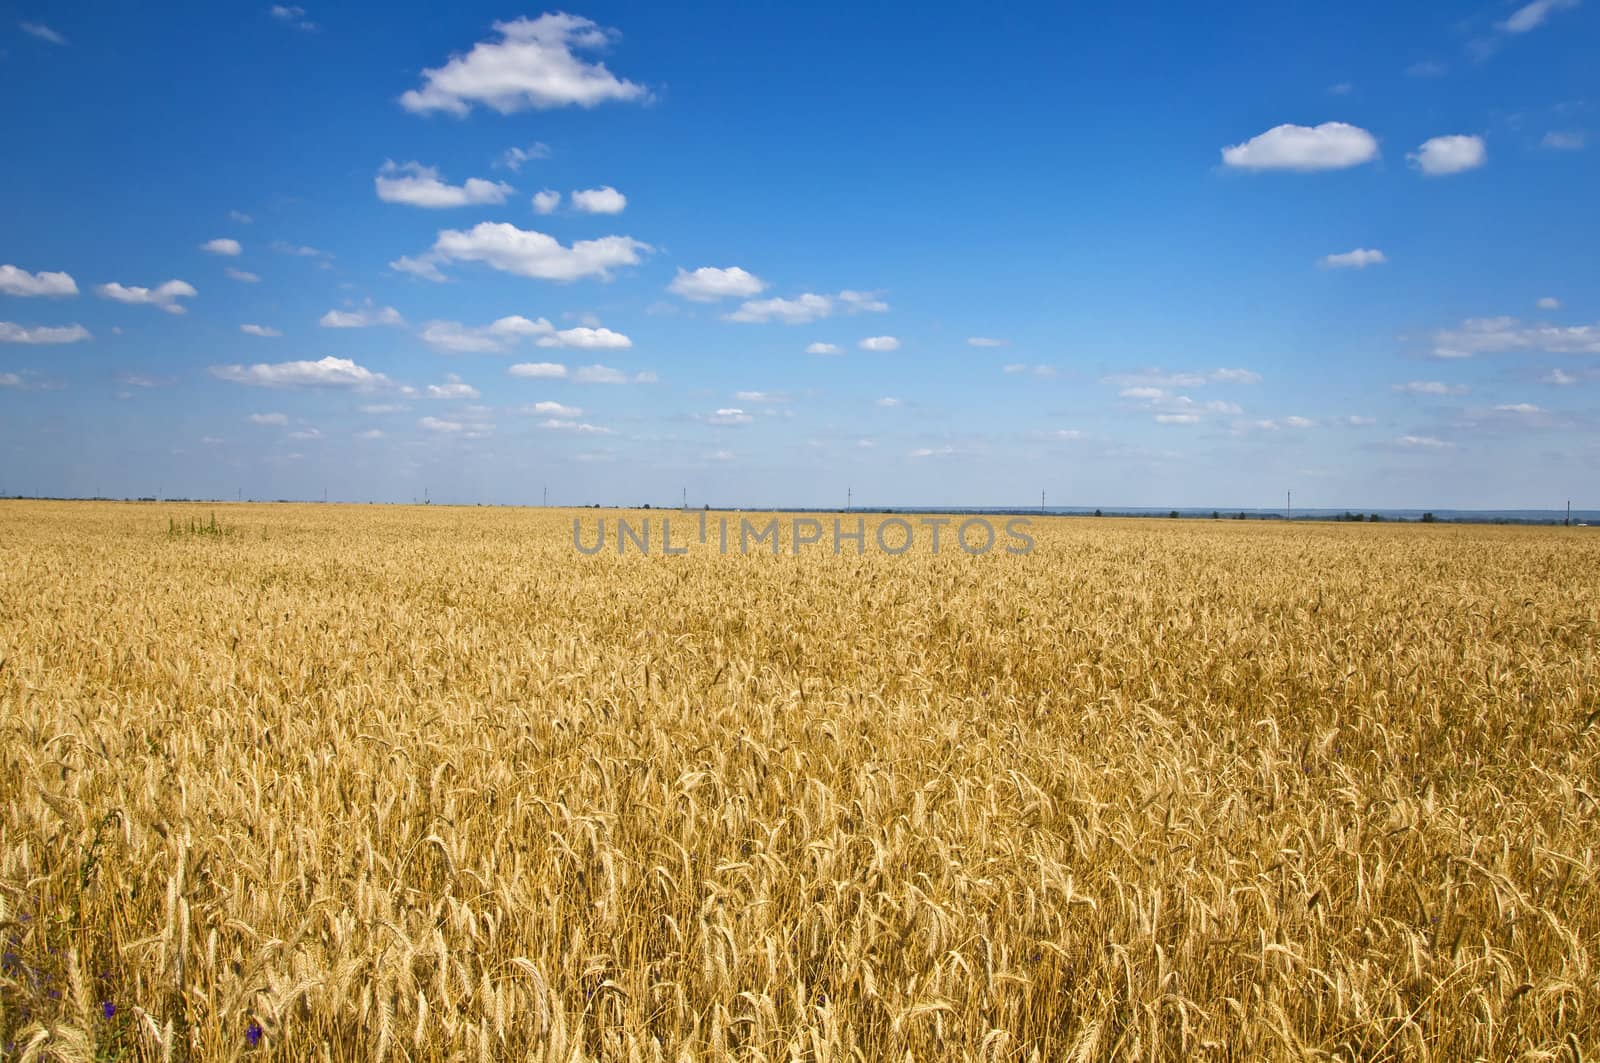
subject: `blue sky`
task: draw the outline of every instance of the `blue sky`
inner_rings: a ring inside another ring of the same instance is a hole
[[[833,505],[981,505],[1179,506],[1276,506],[1290,487],[1305,507],[1588,507],[1600,497],[1600,241],[1599,3],[1236,5],[1222,15],[1152,5],[959,7],[592,4],[567,11],[480,5],[39,4],[9,8],[0,31],[0,71],[17,95],[1,120],[8,150],[0,184],[0,492],[410,501],[612,504]]]

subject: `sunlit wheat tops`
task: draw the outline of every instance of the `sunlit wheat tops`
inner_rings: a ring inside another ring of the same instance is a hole
[[[687,556],[576,555],[564,511],[393,508],[0,503],[0,1053],[9,1058],[636,1060],[1594,1059],[1599,1052],[1600,542],[1586,529],[1038,519],[1033,553],[721,555],[696,543]]]

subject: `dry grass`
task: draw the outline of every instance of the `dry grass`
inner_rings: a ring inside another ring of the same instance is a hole
[[[181,507],[0,502],[0,1030],[7,1054],[65,1058],[530,1059],[1592,1059],[1599,1050],[1600,540],[1593,530],[1088,520],[1036,521],[1033,555],[577,557],[567,511],[215,506],[226,535],[168,535]]]

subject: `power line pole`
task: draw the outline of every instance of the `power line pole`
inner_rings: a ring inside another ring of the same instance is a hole
[[[687,509],[687,504],[686,485],[682,489],[682,509],[686,511]]]
[[[1567,500],[1566,513],[1566,517],[1564,522],[1564,526],[1570,526],[1571,522],[1571,504],[1570,499]]]
[[[548,488],[546,484],[543,489],[542,500],[542,506],[547,507],[548,505]]]
[[[1286,519],[1292,519],[1292,490],[1286,491]]]

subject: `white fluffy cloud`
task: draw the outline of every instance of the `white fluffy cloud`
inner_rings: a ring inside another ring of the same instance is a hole
[[[1503,22],[1497,24],[1498,28],[1508,33],[1517,34],[1525,33],[1541,26],[1554,11],[1572,8],[1578,6],[1579,0],[1533,0],[1517,10]]]
[[[1141,380],[1155,380],[1192,382],[1197,379],[1203,384],[1207,377],[1184,374],[1165,377],[1147,374],[1141,377],[1106,378],[1105,382],[1129,381],[1120,392],[1120,397],[1130,400],[1153,414],[1156,422],[1163,424],[1198,424],[1209,415],[1239,415],[1243,410],[1236,404],[1220,400],[1201,402],[1187,395],[1172,393],[1167,387],[1148,382],[1136,383]]]
[[[439,283],[445,282],[448,278],[438,269],[436,260],[430,256],[425,255],[416,257],[402,256],[389,263],[390,268],[398,272],[408,273],[423,279]]]
[[[565,347],[583,349],[623,349],[632,347],[632,340],[627,336],[604,327],[598,328],[584,326],[556,331],[549,335],[540,338],[536,343],[542,347]]]
[[[582,408],[565,405],[559,402],[546,400],[538,402],[524,408],[524,412],[539,415],[561,418],[576,418],[582,416],[584,412]]]
[[[389,159],[374,180],[377,196],[382,201],[432,209],[441,209],[471,205],[503,204],[514,189],[509,184],[471,177],[461,185],[450,185],[441,178],[437,169],[412,161],[398,164]]]
[[[757,276],[739,267],[700,267],[690,272],[680,268],[666,290],[683,298],[698,302],[712,302],[725,298],[747,298],[763,291],[767,285]]]
[[[225,267],[224,271],[227,276],[238,281],[246,283],[259,283],[260,278],[257,274],[247,271],[240,270],[232,267]]]
[[[1541,141],[1541,146],[1548,149],[1563,151],[1575,151],[1583,149],[1587,142],[1586,135],[1580,131],[1553,131],[1545,133]]]
[[[903,405],[902,400],[896,397],[881,397],[875,401],[875,405],[884,408],[897,408]]]
[[[748,323],[779,322],[792,325],[809,323],[838,313],[879,312],[887,311],[890,307],[876,293],[847,290],[831,295],[805,293],[793,299],[775,298],[746,301],[736,310],[724,316],[727,320]]]
[[[200,249],[208,253],[225,256],[237,256],[241,254],[242,247],[239,241],[231,238],[217,238],[200,245]]]
[[[574,209],[584,213],[597,214],[619,214],[625,209],[627,201],[624,195],[609,185],[597,188],[582,190],[576,190],[570,193],[569,200]]]
[[[328,259],[332,257],[329,253],[308,245],[297,245],[283,241],[273,241],[270,246],[273,250],[283,254],[299,257],[318,258]]]
[[[534,194],[531,200],[532,210],[541,215],[549,215],[559,208],[562,198],[561,193],[554,190],[546,189]]]
[[[362,328],[380,325],[401,326],[405,324],[404,319],[394,307],[376,307],[369,305],[353,311],[329,310],[319,320],[319,326],[326,328]]]
[[[791,325],[800,325],[827,317],[834,312],[834,301],[825,295],[815,295],[809,292],[792,299],[751,299],[726,316],[730,322],[742,322],[763,323],[775,320]]]
[[[63,386],[60,382],[45,378],[35,370],[24,369],[19,372],[0,372],[0,388],[14,389],[23,391],[40,390],[57,390]],[[125,391],[117,396],[122,399],[129,398]]]
[[[510,375],[522,378],[543,379],[569,379],[579,383],[602,384],[655,383],[657,378],[655,373],[648,371],[638,372],[631,376],[615,368],[597,364],[570,369],[562,363],[541,362],[514,364],[507,370]]]
[[[1433,338],[1433,355],[1442,358],[1467,358],[1475,355],[1527,350],[1566,354],[1600,354],[1600,325],[1560,326],[1527,324],[1508,316],[1468,319],[1457,328],[1437,331]]]
[[[187,309],[175,300],[197,296],[197,290],[182,280],[172,279],[153,289],[139,286],[125,286],[116,282],[99,285],[96,290],[99,295],[122,303],[153,305],[171,314],[183,314]]]
[[[1486,161],[1486,148],[1481,137],[1474,135],[1447,135],[1432,138],[1424,142],[1416,152],[1408,154],[1407,158],[1424,176],[1441,176],[1459,173],[1481,167]]]
[[[637,383],[656,383],[656,375],[652,372],[646,371],[635,374],[631,377],[615,368],[597,364],[577,368],[572,375],[572,379],[580,383],[614,384]]]
[[[1394,390],[1411,394],[1436,396],[1457,395],[1464,394],[1468,389],[1461,385],[1451,385],[1438,381],[1410,381],[1403,384],[1394,385]]]
[[[833,311],[833,303],[829,297],[806,292],[795,299],[773,298],[762,300],[747,301],[737,310],[725,316],[730,320],[751,323],[763,323],[776,320],[789,324],[802,324],[829,316]]]
[[[1342,169],[1366,163],[1378,156],[1377,140],[1363,128],[1341,122],[1328,122],[1314,127],[1282,124],[1239,144],[1223,148],[1221,153],[1225,165],[1235,168],[1253,170],[1287,170],[1303,172]]]
[[[499,39],[478,42],[467,54],[453,56],[444,66],[425,70],[421,87],[402,94],[399,103],[413,113],[447,112],[463,116],[476,104],[507,114],[530,108],[547,109],[571,105],[590,107],[609,101],[638,101],[649,97],[644,87],[616,77],[601,63],[584,59],[576,52],[592,52],[604,46],[612,35],[587,18],[560,13],[493,23]]]
[[[565,431],[581,434],[597,434],[604,435],[615,434],[613,429],[563,418],[552,418],[541,422],[539,427],[546,430]]]
[[[1561,306],[1560,300],[1552,296],[1546,296],[1538,299],[1536,304],[1539,309],[1551,311],[1559,310]]]
[[[510,366],[507,372],[511,375],[524,378],[547,379],[565,379],[569,375],[565,364],[546,362],[520,363]]]
[[[478,389],[464,382],[456,374],[447,374],[447,383],[440,385],[428,385],[426,391],[429,398],[450,400],[475,399],[481,397]]]
[[[0,321],[0,343],[12,343],[36,345],[50,345],[71,343],[91,339],[91,333],[78,323],[67,326],[43,326],[28,328],[8,321]]]
[[[0,292],[8,295],[26,297],[55,297],[76,295],[79,291],[74,280],[68,273],[43,271],[32,273],[13,265],[0,265]]]
[[[271,388],[308,388],[368,391],[390,386],[392,382],[383,374],[374,372],[350,360],[328,356],[317,361],[303,360],[278,363],[258,363],[247,367],[242,365],[219,365],[210,367],[210,373],[220,379],[244,385]]]
[[[977,348],[997,348],[1007,345],[1007,340],[989,337],[974,336],[967,338],[966,343],[970,346]]]
[[[749,424],[753,421],[753,417],[740,408],[722,408],[703,418],[707,423],[724,426],[732,426]]]
[[[1206,372],[1170,372],[1154,369],[1128,374],[1115,374],[1102,378],[1102,383],[1127,389],[1136,389],[1148,394],[1130,396],[1124,391],[1124,397],[1152,397],[1172,388],[1188,388],[1202,386],[1209,382],[1247,384],[1259,383],[1261,379],[1260,374],[1244,368],[1219,368]]]
[[[441,320],[429,321],[422,326],[419,335],[424,342],[437,350],[453,353],[491,353],[505,350],[521,339],[551,335],[555,329],[546,318],[530,319],[520,315],[512,315],[498,319],[487,326],[469,327],[458,322]]]
[[[835,344],[823,342],[814,342],[805,347],[805,353],[815,355],[837,355],[843,353],[842,348]]]
[[[68,39],[59,32],[44,24],[30,21],[21,21],[18,25],[23,32],[36,38],[58,46],[68,46]]]
[[[273,18],[283,23],[294,27],[305,32],[315,32],[318,28],[316,23],[306,18],[306,11],[302,6],[277,4],[268,9]]]
[[[900,340],[893,336],[875,336],[862,339],[859,343],[860,348],[867,351],[880,352],[891,352],[899,349],[901,345]]]
[[[1400,437],[1397,441],[1400,446],[1413,449],[1446,449],[1453,448],[1452,444],[1431,436],[1407,435]]]
[[[638,264],[642,255],[654,250],[650,245],[626,236],[610,236],[575,242],[569,247],[541,232],[520,229],[508,223],[481,223],[468,230],[442,230],[430,252],[418,258],[403,258],[391,263],[391,267],[435,280],[444,280],[437,265],[452,261],[481,262],[491,268],[521,276],[556,281],[569,281],[587,277],[610,280],[613,268]]]
[[[280,337],[282,334],[279,330],[269,327],[257,324],[240,324],[240,331],[246,334],[253,335],[259,337]]]
[[[287,415],[281,412],[271,412],[267,413],[254,413],[249,415],[247,419],[253,424],[271,426],[285,426],[288,422]]]
[[[526,147],[513,147],[506,150],[500,160],[500,165],[515,172],[519,171],[525,162],[550,158],[551,152],[549,146],[541,142],[536,142]]]
[[[1370,265],[1381,264],[1388,261],[1386,255],[1381,250],[1358,248],[1347,252],[1326,255],[1319,261],[1322,267],[1332,269],[1363,269]]]
[[[633,346],[628,336],[607,328],[584,326],[558,330],[545,318],[529,319],[517,314],[499,319],[487,326],[469,327],[453,321],[432,321],[425,323],[419,333],[420,338],[435,349],[451,353],[491,353],[505,351],[521,340],[532,338],[542,347],[563,347],[585,349],[624,349]]]

